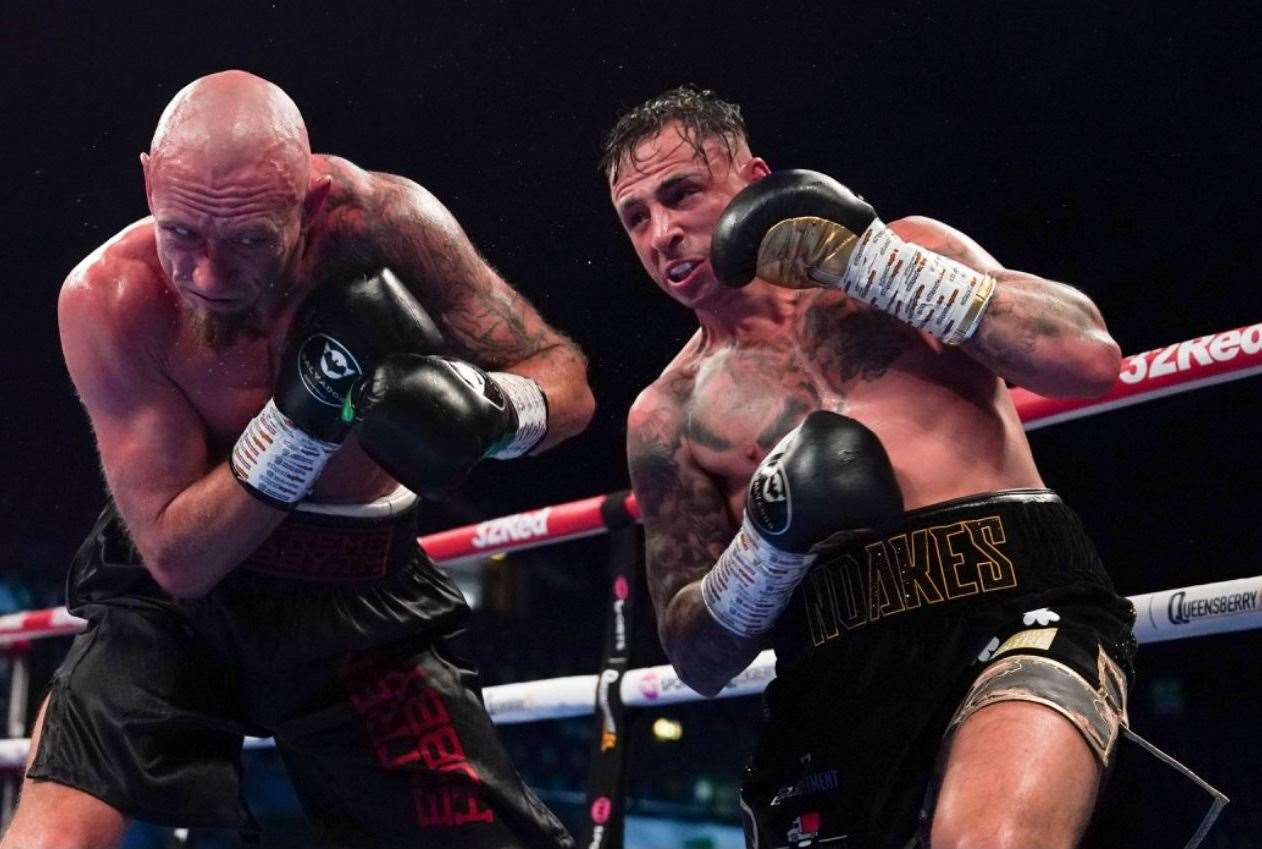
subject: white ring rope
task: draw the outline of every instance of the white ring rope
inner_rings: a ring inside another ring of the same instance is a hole
[[[1113,391],[1098,399],[1046,399],[1018,388],[1011,393],[1027,430],[1262,372],[1262,322],[1177,343],[1127,358]],[[1138,613],[1134,633],[1141,644],[1250,629],[1262,626],[1262,575],[1131,596]],[[418,541],[437,563],[449,563],[589,536],[606,531],[602,510],[609,496],[596,496],[578,501],[545,507],[427,536]],[[597,675],[581,675],[493,686],[482,690],[486,706],[496,724],[509,724],[592,714]],[[623,677],[621,691],[624,703],[633,707],[696,701],[702,698],[678,679],[670,665],[629,670]],[[59,608],[0,615],[0,648],[46,637],[79,633],[87,623]],[[774,653],[765,650],[746,670],[732,680],[716,698],[759,694],[774,676]],[[19,738],[0,741],[0,769],[23,765],[30,740]],[[625,512],[638,519],[634,497],[620,494]],[[270,741],[250,738],[246,747],[268,746]]]
[[[1133,633],[1141,644],[1254,629],[1262,625],[1262,575],[1130,596],[1138,614]],[[482,690],[485,706],[495,724],[513,724],[590,715],[594,709],[597,675],[588,674],[491,686]],[[621,698],[628,707],[647,707],[699,701],[704,698],[681,681],[670,664],[627,670],[621,682]],[[766,649],[742,672],[733,678],[715,698],[728,698],[760,694],[775,676],[775,654]],[[0,740],[0,769],[23,766],[29,746],[28,738]],[[246,748],[270,748],[273,744],[270,739],[247,738]]]

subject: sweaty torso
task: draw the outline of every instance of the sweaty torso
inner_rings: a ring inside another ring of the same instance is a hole
[[[718,485],[734,524],[740,516],[749,479],[764,455],[811,411],[824,409],[850,416],[874,430],[887,449],[909,509],[983,491],[1042,485],[1013,404],[1002,381],[960,351],[945,347],[887,316],[859,307],[835,292],[804,292],[791,318],[756,340],[712,345],[699,331],[657,382],[681,408],[682,439],[695,463]]]
[[[90,284],[113,287],[111,301],[119,313],[101,318],[112,323],[124,347],[150,363],[156,379],[168,380],[176,386],[200,419],[212,463],[226,459],[239,434],[271,397],[277,364],[295,304],[290,304],[262,334],[246,335],[219,350],[205,342],[161,270],[156,253],[153,220],[146,218],[125,229],[87,261],[86,277]],[[372,215],[368,197],[383,176],[369,174],[344,161],[316,155],[313,159],[313,171],[333,176],[332,189],[321,213],[312,221],[303,252],[291,277],[282,283],[296,291],[326,284],[374,265],[364,242],[365,218]],[[397,484],[367,457],[352,438],[332,458],[308,498],[314,501],[349,503],[368,501],[392,491]]]

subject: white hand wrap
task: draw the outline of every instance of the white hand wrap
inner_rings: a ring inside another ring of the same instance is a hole
[[[527,453],[541,441],[547,431],[547,400],[535,380],[511,373],[493,372],[488,375],[500,388],[516,412],[517,432],[508,443],[490,455],[496,459],[511,459]]]
[[[281,413],[272,399],[246,427],[234,446],[230,461],[232,470],[238,479],[269,502],[275,502],[277,506],[292,506],[306,496],[328,461],[340,445],[314,438],[295,426],[293,422]]]
[[[768,632],[787,604],[796,586],[816,559],[816,554],[796,554],[785,552],[768,543],[757,531],[745,514],[740,530],[701,583],[702,597],[708,611],[718,624],[737,636],[750,637]]]
[[[904,240],[878,220],[874,220],[864,233],[851,255],[843,279],[813,279],[842,289],[849,296],[894,316],[916,328],[925,330],[949,345],[957,345],[969,339],[978,327],[995,287],[995,278]]]

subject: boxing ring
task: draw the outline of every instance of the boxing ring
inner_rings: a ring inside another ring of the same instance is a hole
[[[597,729],[586,805],[590,821],[579,845],[590,847],[621,846],[622,780],[625,771],[624,710],[697,701],[703,698],[680,681],[670,666],[629,668],[628,618],[639,601],[634,590],[639,558],[633,541],[640,514],[633,495],[623,491],[534,509],[421,537],[418,542],[438,564],[449,566],[606,533],[613,538],[604,654],[597,673],[490,686],[482,691],[487,710],[496,724],[522,723],[597,714]],[[1098,399],[1047,399],[1018,388],[1011,393],[1026,431],[1224,382],[1242,379],[1262,372],[1262,322],[1258,323],[1179,342],[1125,358],[1118,381],[1108,394]],[[1161,590],[1130,596],[1138,614],[1134,634],[1142,644],[1262,628],[1262,575],[1209,583]],[[0,615],[0,650],[11,667],[6,739],[0,741],[0,770],[7,771],[5,813],[13,801],[13,788],[29,749],[25,724],[30,694],[26,656],[33,640],[79,633],[86,624],[62,607]],[[717,699],[760,694],[774,676],[775,656],[769,649],[724,687]],[[267,747],[270,740],[247,739],[247,748]]]

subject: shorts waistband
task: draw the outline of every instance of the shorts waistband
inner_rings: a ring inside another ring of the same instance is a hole
[[[1018,488],[974,494],[928,505],[905,512],[902,520],[908,523],[915,522],[924,517],[947,514],[953,511],[966,511],[974,508],[995,505],[1036,504],[1059,504],[1063,506],[1063,501],[1055,491],[1045,488]]]
[[[825,549],[797,590],[776,631],[778,646],[783,639],[800,647],[817,647],[847,633],[893,619],[904,620],[937,612],[953,612],[1080,581],[1108,582],[1098,556],[1076,515],[1049,489],[1022,489],[970,496],[910,511],[897,524],[879,533],[866,533]]]
[[[382,578],[408,562],[417,553],[415,497],[390,503],[391,509],[359,511],[299,510],[291,513],[261,545],[241,565],[241,569],[270,576],[311,582],[328,583],[355,582]]]

